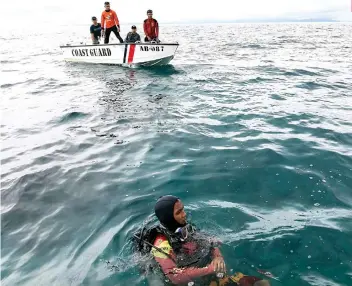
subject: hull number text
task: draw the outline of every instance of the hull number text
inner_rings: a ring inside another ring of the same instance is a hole
[[[152,46],[140,46],[140,51],[155,51],[157,52],[164,51],[164,46],[156,46],[150,45]]]

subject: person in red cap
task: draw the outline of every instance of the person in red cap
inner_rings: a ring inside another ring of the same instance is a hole
[[[143,29],[144,27],[145,38],[145,42],[149,42],[153,41],[160,42],[158,38],[159,34],[159,27],[158,22],[157,20],[153,18],[153,14],[152,10],[148,10],[147,13],[148,18],[144,20]]]
[[[105,10],[102,12],[101,21],[102,36],[105,36],[104,43],[107,44],[109,43],[109,39],[111,31],[112,32],[114,32],[115,36],[119,39],[120,43],[123,43],[123,40],[119,34],[120,30],[119,20],[117,16],[116,12],[110,9],[110,5],[109,1],[104,3]]]

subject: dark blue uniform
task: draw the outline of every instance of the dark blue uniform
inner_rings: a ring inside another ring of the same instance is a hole
[[[98,41],[101,35],[101,24],[99,23],[97,23],[96,27],[95,25],[91,25],[90,29],[90,33],[93,33],[94,34],[94,38],[96,40],[92,43],[98,43]]]

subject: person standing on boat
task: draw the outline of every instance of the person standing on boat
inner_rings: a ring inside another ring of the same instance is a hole
[[[99,44],[99,42],[101,34],[101,24],[97,22],[97,18],[94,16],[93,15],[92,20],[93,24],[91,25],[90,30],[92,42],[94,44]]]
[[[120,28],[119,21],[117,15],[115,11],[110,9],[110,3],[105,1],[104,5],[105,9],[102,13],[101,20],[102,36],[105,36],[104,43],[107,44],[109,43],[110,32],[114,32],[115,36],[119,39],[120,43],[123,43],[123,39],[121,37],[119,33],[120,32]]]
[[[141,40],[140,35],[136,32],[137,30],[136,26],[134,24],[131,28],[131,32],[128,33],[126,37],[125,42],[130,43],[134,43],[138,41],[140,42]]]
[[[153,14],[152,10],[148,10],[147,13],[148,18],[144,20],[144,24],[143,25],[145,36],[145,42],[149,42],[153,41],[160,42],[158,38],[159,32],[159,27],[158,22],[157,20],[153,18]]]

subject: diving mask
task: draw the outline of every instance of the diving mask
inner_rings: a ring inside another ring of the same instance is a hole
[[[177,228],[175,232],[180,238],[180,239],[185,240],[187,239],[189,235],[192,235],[195,231],[195,227],[194,227],[190,224],[186,224],[185,226]]]

